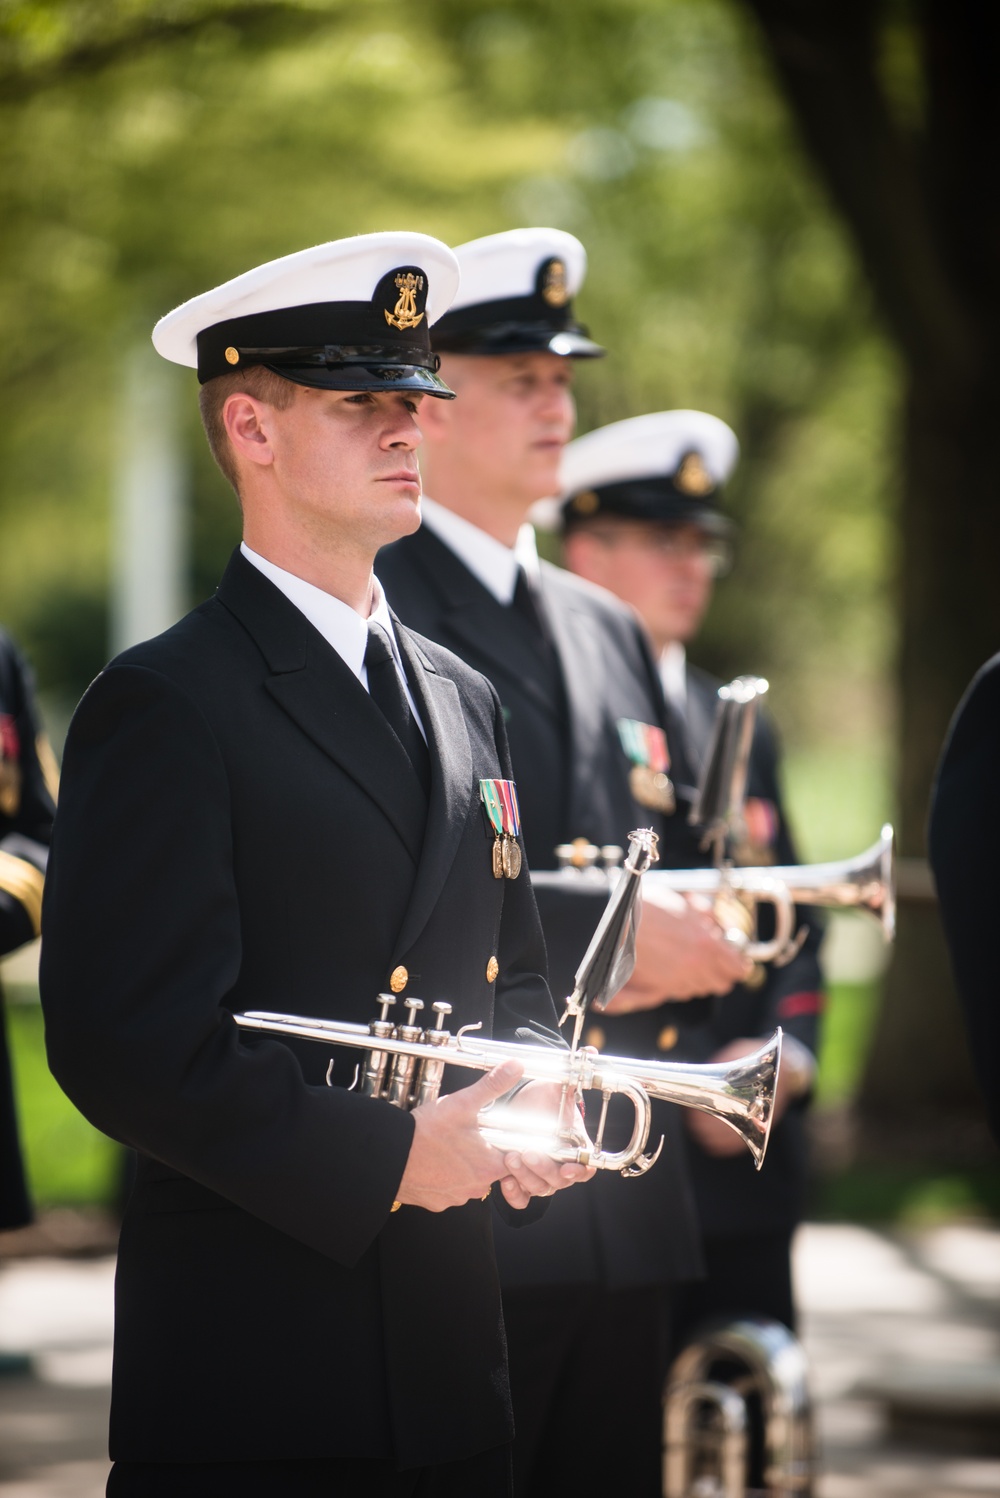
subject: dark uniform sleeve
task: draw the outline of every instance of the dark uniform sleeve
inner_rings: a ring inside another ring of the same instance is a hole
[[[108,668],[84,697],[71,728],[66,750],[59,813],[45,900],[41,987],[51,1068],[68,1095],[98,1128],[209,1188],[273,1226],[344,1264],[355,1264],[387,1218],[409,1152],[413,1123],[409,1114],[338,1089],[306,1085],[293,1052],[281,1045],[243,1046],[225,1004],[242,962],[240,919],[233,870],[229,788],[225,767],[211,729],[195,704],[167,678],[152,670],[125,665]]]
[[[973,682],[956,715],[941,760],[932,797],[929,831],[929,850],[952,967],[966,1022],[972,1059],[984,1097],[993,1133],[1000,1141],[1000,1005],[997,1001],[995,930],[998,876],[996,860],[1000,831],[1000,655],[985,665]]]
[[[54,817],[55,763],[40,726],[33,702],[31,676],[10,642],[0,634],[0,957],[40,935],[44,877]]]
[[[38,936],[40,930],[44,879],[53,822],[56,769],[52,752],[42,734],[33,701],[31,675],[8,638],[0,632],[0,957],[8,954]],[[0,1228],[17,1228],[32,1220],[30,1198],[20,1146],[11,1066],[3,1018],[0,1014]]]

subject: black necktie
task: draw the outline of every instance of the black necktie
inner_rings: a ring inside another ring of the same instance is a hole
[[[427,795],[430,789],[430,764],[427,745],[415,719],[398,672],[389,639],[383,627],[372,619],[368,621],[368,641],[364,661],[367,671],[370,696],[380,709],[403,746]]]
[[[548,654],[552,649],[552,642],[543,606],[536,590],[523,567],[519,565],[511,607],[524,618],[539,639]]]

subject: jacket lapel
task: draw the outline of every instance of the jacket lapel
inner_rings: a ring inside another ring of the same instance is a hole
[[[547,608],[547,616],[562,668],[569,722],[569,791],[568,826],[575,827],[588,825],[592,788],[602,775],[600,759],[605,741],[605,729],[600,692],[593,685],[602,680],[604,672],[601,644],[594,622],[586,611],[574,608],[572,595],[563,593],[563,606]],[[559,585],[556,569],[543,565],[541,575],[542,600]]]
[[[406,674],[425,729],[431,753],[431,796],[423,848],[412,898],[398,938],[398,950],[401,955],[412,947],[426,924],[452,867],[469,816],[470,802],[476,793],[473,783],[473,761],[468,731],[456,683],[438,672],[399,620],[392,618]]]
[[[504,690],[506,683],[512,683],[548,713],[558,716],[559,709],[539,674],[537,650],[527,630],[521,631],[519,618],[510,618],[506,609],[489,592],[447,545],[428,529],[423,528],[405,542],[411,557],[439,598],[455,653],[467,659],[466,648],[470,646],[473,660],[489,663],[483,672],[495,683],[502,701],[508,694]]]
[[[708,679],[688,667],[686,671],[687,692],[684,719],[697,779],[699,767],[704,764],[715,719],[718,702],[717,686]]]
[[[426,812],[422,790],[409,760],[381,712],[349,668],[291,602],[239,552],[235,552],[220,586],[217,599],[237,618],[259,647],[269,670],[264,682],[266,690],[305,734],[365,791],[394,825],[416,865],[421,858]]]

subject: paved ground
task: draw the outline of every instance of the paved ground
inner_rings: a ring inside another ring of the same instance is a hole
[[[1000,1457],[977,1456],[963,1449],[941,1452],[886,1440],[880,1403],[863,1392],[863,1386],[900,1373],[936,1369],[953,1386],[991,1374],[1000,1382],[1000,1230],[957,1226],[911,1236],[892,1236],[848,1225],[808,1225],[800,1234],[796,1266],[823,1458],[816,1498],[977,1498],[1000,1495]],[[14,1260],[0,1266],[0,1351],[25,1350],[32,1354],[33,1374],[0,1378],[0,1498],[101,1498],[107,1469],[104,1453],[110,1355],[113,1260]]]

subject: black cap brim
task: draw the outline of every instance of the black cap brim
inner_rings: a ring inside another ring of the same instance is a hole
[[[729,517],[708,500],[658,491],[649,484],[625,482],[581,492],[588,498],[585,508],[579,504],[580,494],[573,495],[561,504],[560,511],[564,528],[605,517],[655,523],[676,527],[693,526],[711,536],[726,539],[733,538],[736,529]]]
[[[264,367],[292,382],[312,388],[339,391],[408,391],[444,399],[455,399],[455,394],[438,373],[428,368],[412,365],[353,365],[326,367],[303,367],[259,361]]]
[[[597,358],[605,356],[606,350],[588,337],[582,330],[571,328],[556,330],[549,323],[509,322],[444,332],[438,338],[432,329],[432,342],[436,352],[484,356],[497,356],[539,352],[548,352],[565,358]]]

